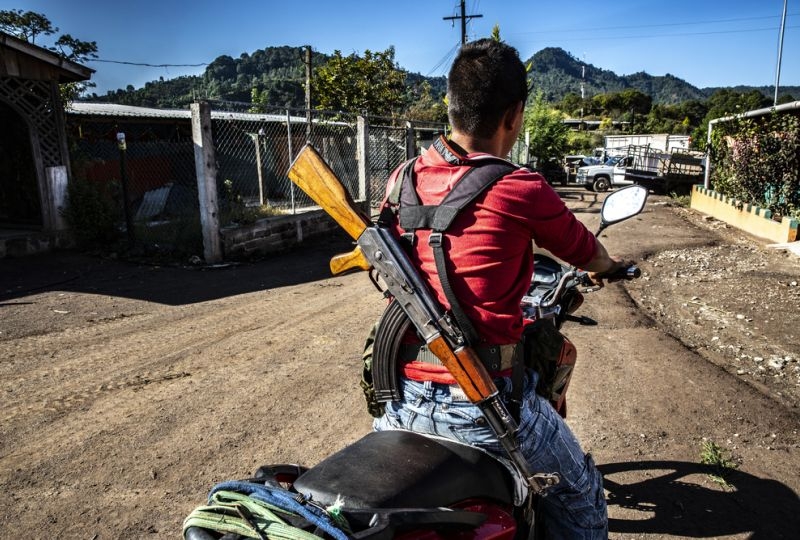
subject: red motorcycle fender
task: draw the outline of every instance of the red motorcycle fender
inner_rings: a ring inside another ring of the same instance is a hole
[[[485,515],[487,519],[476,529],[465,531],[455,531],[449,532],[419,529],[396,535],[394,540],[513,540],[516,535],[518,526],[509,510],[491,502],[479,500],[470,500],[455,506],[459,509],[477,512]]]

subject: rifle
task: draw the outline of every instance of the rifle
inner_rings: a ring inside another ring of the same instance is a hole
[[[537,493],[559,481],[558,474],[532,473],[516,441],[518,426],[502,401],[492,378],[473,349],[465,344],[464,336],[456,324],[433,297],[397,241],[388,229],[376,225],[356,207],[355,203],[340,181],[311,144],[306,144],[292,164],[288,173],[289,178],[331,216],[358,244],[352,252],[334,257],[330,262],[331,271],[336,274],[352,269],[375,270],[385,283],[388,290],[406,314],[431,352],[435,354],[452,375],[469,400],[479,408],[518,471],[526,480],[533,492]]]

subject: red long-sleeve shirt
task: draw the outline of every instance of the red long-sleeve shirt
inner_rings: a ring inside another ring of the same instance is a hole
[[[533,269],[532,241],[565,261],[578,266],[588,263],[595,255],[597,247],[594,236],[574,216],[541,175],[522,168],[499,180],[461,211],[446,233],[446,251],[450,284],[462,308],[486,344],[499,345],[518,343],[522,330],[521,299],[528,290]],[[432,145],[415,162],[416,190],[422,205],[438,205],[470,166],[450,164]],[[432,249],[428,244],[429,230],[417,230],[417,239],[410,253],[411,260],[418,269],[424,281],[429,284],[441,304],[449,309],[437,272]],[[461,155],[449,144],[447,148],[462,160],[475,157],[481,154]],[[387,192],[391,191],[397,176],[397,170],[390,179]],[[404,233],[398,224],[396,230]]]

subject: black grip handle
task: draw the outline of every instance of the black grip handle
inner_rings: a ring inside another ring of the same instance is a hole
[[[614,271],[614,272],[598,274],[597,277],[607,281],[612,282],[623,280],[632,280],[641,277],[642,271],[634,262],[627,265],[629,266],[622,267]],[[586,286],[593,286],[594,282],[589,278],[589,272],[580,272],[577,278],[579,284]]]
[[[610,274],[602,274],[603,278],[609,281],[628,280],[636,279],[641,277],[641,270],[636,264],[630,264],[629,266],[621,268]]]

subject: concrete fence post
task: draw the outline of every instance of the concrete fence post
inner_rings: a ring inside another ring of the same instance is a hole
[[[42,214],[48,216],[48,221],[45,225],[46,229],[52,231],[63,231],[69,228],[63,215],[64,210],[68,204],[68,174],[66,166],[62,165],[60,166],[45,167],[47,187],[47,210]]]
[[[220,262],[222,258],[222,246],[220,234],[216,158],[212,134],[211,109],[209,102],[191,103],[192,133],[198,188],[200,216],[202,230],[205,262],[211,264]]]
[[[368,212],[371,207],[371,189],[369,176],[369,127],[367,118],[363,116],[358,116],[357,121],[357,149],[358,171],[358,199],[365,202],[365,208]]]

